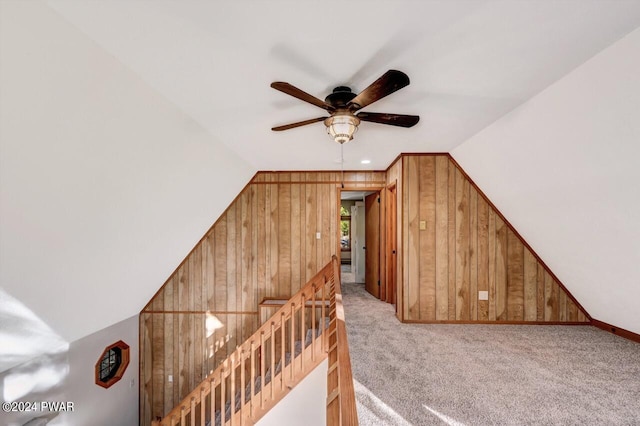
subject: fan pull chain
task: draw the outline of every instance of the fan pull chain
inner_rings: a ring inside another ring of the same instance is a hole
[[[341,188],[344,189],[344,153],[343,155],[344,144],[340,144],[341,148]]]

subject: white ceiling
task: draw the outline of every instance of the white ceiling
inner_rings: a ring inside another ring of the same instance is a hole
[[[385,169],[400,152],[449,151],[640,25],[640,1],[630,1],[449,1],[265,1],[131,1],[89,2],[81,0],[51,0],[49,5],[151,86],[253,166],[259,170],[339,169],[339,146],[329,139],[321,123],[278,133],[270,131],[270,127],[324,115],[324,111],[269,88],[271,81],[286,81],[322,99],[337,85],[347,84],[357,93],[389,69],[398,69],[410,75],[411,85],[369,107],[365,111],[419,114],[422,120],[411,130],[363,122],[353,142],[345,146],[345,169]],[[361,159],[370,159],[372,164],[360,165]]]

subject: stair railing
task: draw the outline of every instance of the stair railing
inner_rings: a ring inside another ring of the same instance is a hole
[[[358,425],[356,402],[347,337],[344,312],[340,282],[340,267],[335,255],[332,262],[335,279],[331,282],[330,297],[330,325],[327,333],[328,341],[327,406],[327,425],[353,426]]]
[[[323,360],[327,357],[331,340],[325,328],[336,328],[332,346],[346,344],[346,337],[339,282],[339,263],[334,255],[332,261],[321,270],[297,293],[293,296],[266,322],[248,339],[244,342],[175,407],[162,419],[152,420],[152,426],[194,426],[251,425],[257,421]],[[347,371],[343,366],[349,363],[348,347],[345,352],[341,350],[337,358],[341,365],[337,369],[340,383],[347,380]],[[346,391],[341,391],[340,395],[347,395]],[[355,409],[355,397],[352,404]]]

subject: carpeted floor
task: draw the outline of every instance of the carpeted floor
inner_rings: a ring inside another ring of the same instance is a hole
[[[343,287],[346,321],[358,403],[360,425],[640,425],[640,345],[589,326],[431,325],[402,324],[395,318],[393,305],[380,302],[365,292],[363,285],[344,283]]]
[[[345,264],[341,265],[341,278],[342,282],[349,283],[355,283],[355,273],[352,272],[352,269],[350,264]]]

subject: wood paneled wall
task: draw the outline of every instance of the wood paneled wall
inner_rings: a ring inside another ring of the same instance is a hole
[[[340,172],[259,172],[190,253],[143,310],[140,317],[140,423],[147,426],[154,416],[164,416],[238,345],[259,327],[258,304],[265,297],[288,299],[339,251],[338,233]],[[587,315],[547,268],[457,165],[448,154],[401,155],[385,172],[344,172],[344,188],[349,189],[396,187],[397,201],[397,311],[400,320],[410,322],[540,322],[581,323],[590,321]],[[488,291],[488,300],[479,300],[478,291]]]
[[[209,371],[258,327],[258,304],[265,297],[288,299],[339,251],[338,229],[339,211],[338,189],[342,183],[340,172],[261,172],[256,175],[196,246],[143,310],[140,317],[140,373],[141,397],[140,406],[141,424],[149,424],[153,416],[163,416],[200,382]],[[384,187],[386,172],[344,172],[344,186],[350,189]],[[168,381],[168,375],[173,376],[173,382]],[[321,239],[315,238],[318,231]],[[207,330],[207,317],[210,322]]]
[[[543,322],[580,323],[589,322],[588,316],[541,261],[452,159],[447,155],[402,155],[402,229],[402,279],[404,292],[401,303],[403,321],[423,322],[447,321],[464,322]],[[488,291],[488,300],[479,300],[479,291]]]
[[[388,190],[391,186],[395,186],[396,202],[396,249],[395,262],[396,314],[399,319],[403,321],[403,311],[404,301],[403,268],[403,241],[404,233],[402,232],[403,226],[402,220],[403,202],[403,158],[401,155],[391,164],[386,173],[387,190],[385,192],[385,198],[389,200],[393,194]],[[386,301],[393,303],[394,300],[393,291],[389,284],[388,288]],[[393,261],[393,256],[387,253],[387,262]],[[387,214],[391,215],[389,201],[387,204]],[[389,283],[392,281],[391,277],[387,276],[385,281]],[[387,246],[383,249],[388,250]]]

